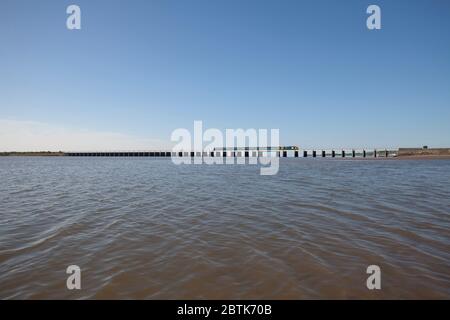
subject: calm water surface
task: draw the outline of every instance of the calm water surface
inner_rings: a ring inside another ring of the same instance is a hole
[[[289,299],[316,298],[450,298],[450,160],[364,161],[309,159],[281,159],[279,175],[259,176],[259,167],[252,165],[192,165],[176,166],[168,159],[134,158],[0,157],[0,299],[93,298],[212,298],[216,299],[259,298]],[[380,265],[382,272],[382,290],[370,292],[366,287],[366,267],[372,264]],[[67,291],[65,269],[72,264],[80,266],[82,273],[82,290]]]

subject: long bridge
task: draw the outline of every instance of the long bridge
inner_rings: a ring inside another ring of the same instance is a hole
[[[397,150],[379,150],[373,149],[369,150],[361,149],[340,149],[336,150],[332,149],[327,150],[303,149],[287,147],[264,149],[252,149],[248,148],[242,149],[224,149],[205,152],[185,151],[176,152],[170,151],[146,151],[94,152],[65,152],[64,155],[74,157],[167,157],[247,157],[266,157],[301,158],[305,158],[309,157],[316,158],[361,158],[394,157],[398,154]]]

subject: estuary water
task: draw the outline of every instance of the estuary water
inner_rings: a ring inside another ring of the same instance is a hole
[[[280,172],[273,176],[261,176],[256,165],[175,165],[168,159],[141,158],[35,157],[2,157],[0,161],[0,299],[118,299],[122,298],[155,299],[383,299],[450,298],[450,160],[349,160],[327,159],[280,159]],[[81,290],[68,290],[66,269],[70,264],[81,267]],[[381,290],[369,290],[366,285],[368,265],[378,265],[381,270]]]

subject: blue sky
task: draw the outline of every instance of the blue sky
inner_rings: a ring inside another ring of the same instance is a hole
[[[124,144],[143,145],[168,141],[173,130],[181,127],[192,129],[194,120],[203,120],[205,128],[279,128],[282,143],[311,148],[346,147],[450,146],[450,1],[359,1],[216,0],[82,1],[36,1],[2,0],[0,7],[0,149],[12,149],[17,142],[24,148],[53,149],[87,148],[85,141],[103,136],[104,148],[120,135]],[[80,5],[82,14],[82,30],[69,31],[66,27],[66,7],[71,4]],[[371,4],[380,5],[382,13],[382,30],[370,31],[366,28],[366,8]],[[71,138],[75,144],[63,144]]]

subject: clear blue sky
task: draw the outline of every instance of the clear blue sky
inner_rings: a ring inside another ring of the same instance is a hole
[[[0,8],[0,119],[37,122],[64,127],[121,133],[133,136],[169,140],[172,130],[182,127],[191,129],[195,120],[204,120],[204,127],[229,128],[279,128],[282,143],[310,147],[353,147],[450,146],[450,1],[429,0],[413,1],[362,1],[212,0],[84,1],[80,0],[37,1],[1,0]],[[66,7],[70,4],[80,5],[82,13],[82,29],[77,31],[66,30]],[[382,12],[382,30],[370,31],[366,28],[366,7],[371,4],[380,5]]]

